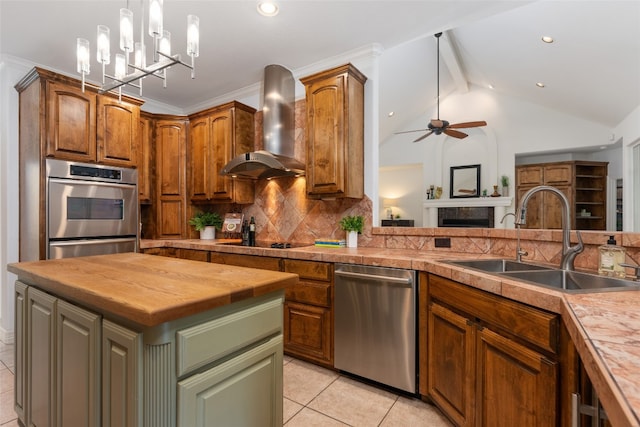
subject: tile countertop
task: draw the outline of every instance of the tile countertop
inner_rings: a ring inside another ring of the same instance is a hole
[[[496,294],[540,308],[561,314],[613,426],[640,426],[640,363],[640,311],[640,291],[603,292],[586,294],[570,294],[456,266],[441,262],[448,259],[491,258],[493,256],[453,252],[443,252],[376,248],[328,248],[311,246],[289,249],[280,249],[245,247],[225,244],[231,241],[174,240],[143,240],[139,246],[143,249],[157,247],[180,248],[330,262],[338,262],[412,269],[433,273]]]
[[[142,328],[155,326],[159,324],[285,288],[298,282],[298,274],[261,270],[257,275],[255,269],[206,263],[180,259],[166,258],[136,253],[122,253],[118,254],[15,263],[7,265],[7,269],[28,284],[32,284],[45,291],[103,314],[121,318]]]

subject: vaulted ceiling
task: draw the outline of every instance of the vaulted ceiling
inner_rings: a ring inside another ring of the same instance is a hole
[[[548,1],[454,1],[280,0],[280,14],[270,19],[256,13],[256,1],[211,1],[165,0],[165,27],[172,31],[173,53],[184,54],[186,15],[192,13],[200,16],[201,52],[196,61],[196,80],[191,80],[187,69],[175,67],[170,70],[167,89],[156,79],[145,79],[144,97],[189,112],[191,107],[261,82],[265,65],[279,63],[295,71],[376,43],[381,46],[385,55],[394,59],[381,76],[380,114],[392,111],[410,118],[424,112],[435,101],[435,32],[446,31],[442,46],[441,94],[465,90],[469,85],[486,86],[490,84],[502,94],[519,98],[611,127],[615,126],[640,104],[640,0]],[[75,75],[75,45],[77,36],[87,38],[95,50],[96,24],[106,24],[112,29],[112,55],[116,52],[118,9],[129,5],[139,20],[140,0],[120,1],[93,0],[75,1],[0,0],[0,53],[35,63],[66,74]],[[92,56],[90,81],[100,81],[99,65]],[[545,44],[540,40],[545,35],[554,37],[555,43]],[[536,82],[544,82],[545,89],[536,88]]]

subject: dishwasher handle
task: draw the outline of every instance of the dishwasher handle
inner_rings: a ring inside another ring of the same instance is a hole
[[[414,280],[410,277],[396,277],[379,275],[346,271],[336,270],[334,275],[345,277],[361,279],[365,279],[379,281],[384,281],[389,282],[400,285],[411,285]]]

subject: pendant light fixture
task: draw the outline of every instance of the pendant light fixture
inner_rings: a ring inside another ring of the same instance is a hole
[[[167,80],[166,69],[173,65],[179,64],[191,69],[191,79],[195,78],[195,58],[199,56],[199,18],[194,15],[187,15],[187,43],[186,52],[191,58],[191,64],[183,62],[179,54],[171,55],[171,33],[163,27],[163,0],[148,0],[148,34],[152,37],[153,55],[153,63],[147,67],[146,54],[146,47],[144,33],[145,0],[140,0],[142,12],[140,20],[140,40],[134,43],[134,27],[133,12],[128,8],[120,8],[120,24],[119,47],[122,52],[115,55],[115,67],[113,76],[107,73],[106,66],[111,63],[110,40],[110,29],[104,25],[97,25],[96,52],[96,59],[102,68],[102,85],[99,89],[99,93],[104,93],[117,89],[120,96],[122,86],[129,85],[138,88],[142,97],[142,78],[150,75],[163,79],[163,86],[167,87]],[[77,38],[77,72],[82,75],[82,87],[83,93],[85,86],[85,76],[90,75],[90,45],[88,40],[83,38]],[[133,62],[130,62],[130,53],[133,53]]]

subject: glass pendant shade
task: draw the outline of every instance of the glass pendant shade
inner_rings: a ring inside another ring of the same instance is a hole
[[[108,27],[103,25],[97,25],[97,61],[103,64],[110,64],[110,31]]]
[[[133,14],[131,10],[124,8],[120,8],[120,49],[128,53],[133,51]]]
[[[163,0],[150,0],[149,9],[149,35],[153,37],[160,37],[163,33]]]
[[[136,42],[135,44],[134,53],[134,63],[135,67],[140,68],[145,68],[146,66],[146,49],[144,44],[140,42]]]
[[[83,74],[90,74],[90,48],[89,41],[82,38],[77,38],[77,72]]]
[[[119,80],[123,79],[126,75],[126,65],[125,56],[122,54],[116,54],[115,57],[115,78]]]
[[[187,55],[194,57],[199,57],[199,18],[194,15],[187,15]]]
[[[158,48],[159,52],[165,55],[170,56],[171,56],[171,34],[168,30],[163,30],[162,37],[159,42],[159,46]]]

